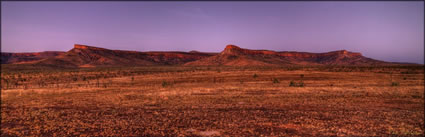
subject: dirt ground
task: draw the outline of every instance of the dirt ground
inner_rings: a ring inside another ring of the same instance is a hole
[[[9,69],[5,66],[2,70],[1,97],[1,136],[424,136],[424,67],[319,67],[285,68],[243,68],[221,67],[176,67],[95,68],[62,70],[25,70]]]

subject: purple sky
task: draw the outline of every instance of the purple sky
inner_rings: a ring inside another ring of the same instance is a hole
[[[186,51],[195,50],[209,52],[221,52],[227,44],[234,44],[244,48],[286,51],[325,52],[344,49],[355,52],[359,52],[368,57],[386,61],[424,63],[424,2],[374,2],[368,1],[356,2],[219,2],[80,2],[1,2],[1,52],[14,52],[65,51],[70,50],[75,43],[84,44],[112,49],[147,51]]]

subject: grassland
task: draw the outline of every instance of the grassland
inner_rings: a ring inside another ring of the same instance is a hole
[[[424,66],[364,67],[186,67],[180,66],[166,67],[158,66],[148,67],[61,69],[36,68],[26,69],[11,65],[2,65],[1,84],[1,136],[424,136]]]

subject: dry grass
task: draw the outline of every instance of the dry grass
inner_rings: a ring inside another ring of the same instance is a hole
[[[93,69],[51,72],[43,71],[32,73],[15,72],[1,75],[3,79],[12,77],[33,78],[22,82],[16,87],[6,88],[2,81],[1,104],[1,136],[143,136],[424,136],[424,74],[423,67],[403,68],[374,68],[361,71],[352,69],[341,68],[348,71],[331,72],[327,69],[317,68],[308,68],[291,70],[278,68],[265,69],[221,68],[160,67],[156,68],[132,68],[125,72],[119,72],[127,69]],[[289,87],[290,81],[302,81],[306,87]],[[82,80],[82,76],[88,77],[101,74],[102,78],[89,78]],[[41,80],[49,84],[42,86],[36,83]],[[391,86],[392,81],[401,83],[397,86]],[[275,77],[280,83],[273,83]],[[163,81],[170,84],[163,87]],[[71,76],[78,78],[75,82]]]

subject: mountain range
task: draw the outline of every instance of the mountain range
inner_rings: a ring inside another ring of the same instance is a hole
[[[334,51],[323,53],[294,52],[284,51],[260,50],[254,50],[241,48],[235,45],[227,45],[223,51],[219,53],[212,53],[193,51],[189,52],[167,51],[140,52],[136,51],[114,50],[91,46],[75,44],[73,49],[66,52],[52,51],[29,53],[1,53],[1,64],[24,64],[43,65],[67,67],[86,67],[121,66],[141,66],[164,65],[206,66],[273,66],[296,65],[382,65],[399,65],[404,63],[397,63],[381,61],[365,57],[361,53],[357,53],[344,50]]]

